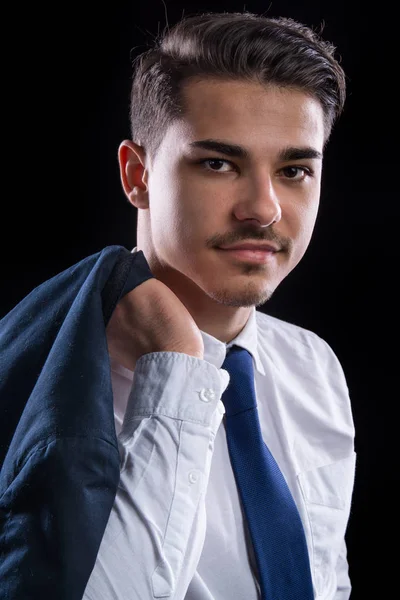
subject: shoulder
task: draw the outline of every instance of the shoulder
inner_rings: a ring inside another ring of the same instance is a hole
[[[256,310],[256,318],[259,344],[273,359],[275,363],[283,361],[288,362],[293,366],[297,364],[302,368],[308,364],[312,365],[314,370],[334,373],[344,380],[343,371],[339,360],[335,352],[328,342],[316,333],[308,329],[265,313]]]
[[[327,342],[316,333],[303,327],[262,312],[256,310],[256,318],[258,330],[262,336],[263,333],[269,337],[273,336],[289,344],[300,344],[309,348],[317,347],[328,352],[334,352]]]
[[[305,429],[310,428],[310,436],[324,424],[324,431],[331,431],[331,439],[339,432],[337,443],[338,450],[343,448],[345,434],[349,443],[348,449],[353,446],[354,428],[349,389],[344,371],[338,357],[327,341],[311,330],[257,311],[257,325],[258,347],[261,360],[272,379],[278,395],[286,400],[283,404],[297,407],[296,423],[301,421]],[[324,440],[320,440],[323,448]]]

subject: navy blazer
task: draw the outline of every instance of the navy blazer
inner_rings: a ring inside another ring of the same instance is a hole
[[[81,600],[95,561],[115,497],[120,473],[118,448],[114,422],[111,375],[105,328],[117,303],[122,296],[153,276],[142,251],[133,253],[121,246],[110,246],[86,258],[37,287],[0,321],[0,600]]]

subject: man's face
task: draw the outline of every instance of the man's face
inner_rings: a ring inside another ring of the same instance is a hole
[[[169,128],[148,173],[148,187],[149,209],[139,211],[138,247],[143,249],[154,275],[163,273],[163,281],[171,277],[177,286],[178,280],[198,294],[200,290],[218,303],[233,306],[259,306],[268,300],[278,285],[301,260],[309,244],[318,211],[324,138],[323,110],[318,101],[302,92],[288,88],[264,87],[256,83],[232,81],[201,80],[189,82],[184,91],[188,112],[182,121],[176,122]],[[246,241],[270,241],[281,249],[266,262],[258,264],[240,260],[216,247]],[[221,151],[203,149],[190,145],[205,140],[215,140],[244,148],[248,156],[231,156]]]

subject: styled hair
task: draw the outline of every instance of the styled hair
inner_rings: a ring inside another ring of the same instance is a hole
[[[330,42],[324,40],[310,28],[289,18],[269,18],[249,12],[227,12],[219,13],[208,12],[200,14],[186,16],[171,28],[167,28],[155,39],[152,47],[135,58],[133,62],[133,79],[131,91],[130,118],[132,140],[144,148],[150,159],[154,158],[166,132],[171,123],[185,117],[185,100],[182,92],[185,84],[194,79],[211,78],[223,80],[242,80],[267,85],[271,84],[303,91],[319,101],[324,113],[325,145],[329,137],[334,123],[342,112],[346,93],[345,73],[334,56],[335,48]]]

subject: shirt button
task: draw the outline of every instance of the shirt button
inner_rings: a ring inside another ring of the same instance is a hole
[[[204,402],[208,402],[214,399],[215,397],[215,391],[209,388],[205,388],[200,391],[200,399]]]
[[[198,475],[195,471],[191,471],[190,473],[189,471],[189,479],[190,483],[194,484],[195,483],[198,481]]]

